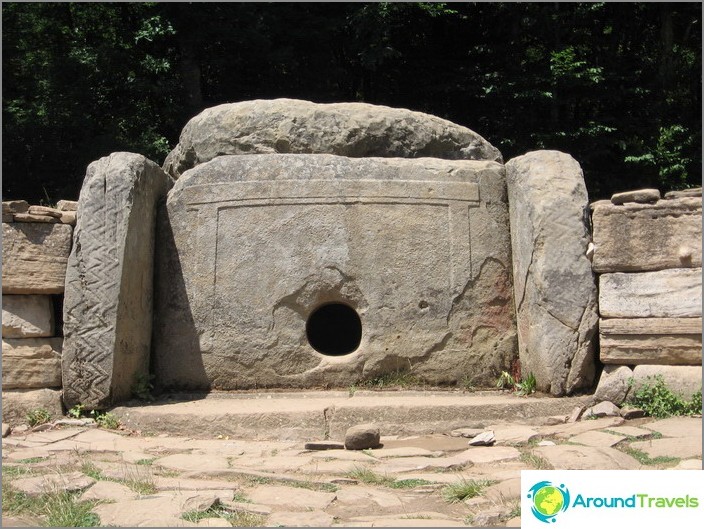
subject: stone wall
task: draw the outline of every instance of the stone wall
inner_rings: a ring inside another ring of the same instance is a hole
[[[2,203],[3,249],[2,288],[2,359],[3,421],[21,421],[29,410],[43,407],[55,417],[62,413],[61,392],[61,357],[63,340],[61,311],[67,262],[72,243],[73,227],[76,221],[76,202],[60,201],[56,208],[29,206],[26,201],[17,200]]]
[[[619,402],[626,399],[629,388],[628,380],[633,377],[638,385],[649,376],[660,375],[670,387],[688,396],[701,388],[702,338],[702,297],[701,268],[702,212],[701,193],[700,189],[666,193],[661,200],[659,190],[642,190],[617,194],[609,201],[601,201],[591,204],[594,242],[593,269],[599,276],[599,314],[600,360],[605,366],[594,398]]]

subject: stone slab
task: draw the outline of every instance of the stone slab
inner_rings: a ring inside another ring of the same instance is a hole
[[[81,494],[80,501],[96,500],[98,501],[105,500],[118,502],[120,501],[136,499],[139,495],[127,486],[119,483],[108,481],[99,481]]]
[[[637,318],[635,319],[602,319],[599,324],[600,338],[600,359],[604,364],[627,364],[701,365],[702,357],[702,318]]]
[[[112,154],[89,164],[79,199],[79,217],[75,232],[75,243],[68,262],[64,303],[64,349],[62,366],[64,385],[64,399],[68,408],[81,402],[87,409],[101,408],[132,396],[132,388],[140,376],[147,377],[150,352],[152,312],[152,290],[156,205],[172,185],[171,179],[154,163],[139,155],[125,152]]]
[[[198,163],[204,163],[222,155],[285,153],[333,154],[352,158],[373,157],[414,158],[424,157],[502,161],[501,153],[478,134],[466,128],[434,116],[408,110],[361,103],[318,104],[307,101],[290,99],[248,101],[221,105],[204,110],[188,122],[181,133],[178,146],[166,157],[164,169],[176,178]]]
[[[55,332],[52,300],[50,296],[32,295],[2,295],[2,338],[22,338],[53,337]]]
[[[642,428],[631,426],[616,426],[614,427],[609,427],[607,431],[621,435],[633,438],[639,438],[646,437],[652,435],[652,431]]]
[[[619,406],[625,401],[630,390],[629,382],[633,375],[631,367],[620,365],[606,365],[602,371],[594,396],[594,402],[609,401]],[[603,351],[603,344],[600,349]]]
[[[658,376],[662,376],[666,386],[673,391],[681,394],[684,398],[689,399],[693,394],[702,389],[702,370],[701,366],[675,366],[653,365],[638,365],[633,369],[634,387],[631,391],[636,390],[644,383],[651,384],[655,383],[654,377]]]
[[[21,223],[3,224],[3,238],[2,294],[63,294],[67,264],[72,242],[72,228],[67,225]]]
[[[28,211],[29,205],[27,201],[23,200],[12,200],[8,201],[2,201],[2,213],[24,213]]]
[[[2,339],[2,389],[21,389],[60,388],[62,384],[61,371],[61,364],[62,338],[27,338],[23,339]]]
[[[63,200],[59,200],[56,205],[56,209],[63,212],[73,212],[77,211],[78,205],[78,201]]]
[[[12,481],[13,488],[30,496],[37,496],[48,493],[57,492],[73,492],[80,491],[89,487],[96,482],[95,480],[79,472],[71,472],[64,474],[60,474],[44,475],[35,477],[16,479]]]
[[[13,221],[17,223],[43,223],[50,224],[59,223],[60,219],[53,216],[41,214],[31,213],[18,213],[13,215]]]
[[[613,194],[611,198],[611,203],[617,205],[622,205],[626,203],[648,203],[657,202],[661,197],[659,189],[641,189],[638,190],[622,192]]]
[[[641,468],[641,464],[634,458],[614,448],[573,445],[554,445],[534,448],[536,453],[547,460],[555,469],[568,470],[636,470]]]
[[[514,461],[520,459],[520,453],[515,447],[501,446],[496,446],[492,447],[472,447],[465,451],[455,455],[452,458],[473,463],[474,465],[496,463],[506,461]]]
[[[48,216],[60,219],[62,215],[62,211],[58,210],[59,209],[43,206],[31,205],[33,206],[29,206],[28,211],[29,214],[40,215]]]
[[[662,200],[654,204],[628,204],[621,206],[599,204],[595,209],[592,216],[594,245],[593,268],[598,273],[650,271],[674,268],[701,267],[702,213],[701,198],[681,198],[670,200]]]
[[[610,273],[601,275],[599,279],[599,310],[603,318],[701,318],[702,293],[701,268],[694,269],[675,269],[638,273]]]
[[[700,470],[698,471],[704,470],[702,466],[702,459],[686,459],[688,460],[683,460],[678,463],[675,467],[672,467],[673,470]]]
[[[687,197],[702,197],[702,187],[695,187],[689,189],[670,191],[665,193],[664,198],[667,199],[673,199]]]
[[[510,278],[510,246],[503,166],[494,162],[432,159],[369,158],[357,159],[321,154],[221,156],[192,168],[177,181],[159,215],[160,223],[155,295],[154,366],[158,385],[167,389],[244,389],[256,387],[349,387],[358,380],[410,369],[415,377],[430,384],[447,384],[473,374],[477,385],[494,386],[497,366],[507,369],[515,356],[515,328]],[[341,355],[322,354],[311,342],[307,326],[318,307],[336,302],[355,311],[363,332]]]
[[[93,512],[100,516],[101,524],[106,526],[139,527],[193,527],[198,525],[179,518],[182,512],[181,505],[183,500],[179,497],[151,497],[125,501],[109,504],[100,504],[93,508]]]
[[[320,510],[313,510],[306,512],[278,512],[271,514],[267,520],[267,527],[329,527],[333,525],[334,517]]]
[[[651,458],[663,457],[690,458],[701,458],[702,452],[702,439],[701,434],[698,436],[655,439],[630,443],[631,447],[644,452]]]
[[[594,447],[612,447],[627,438],[621,435],[616,435],[600,431],[589,431],[577,435],[569,439],[569,442]]]
[[[691,417],[673,417],[644,424],[643,427],[661,434],[666,437],[672,438],[695,437],[702,437],[702,419]]]
[[[284,509],[294,511],[306,511],[312,509],[326,509],[335,499],[335,494],[304,489],[281,486],[259,486],[247,492],[248,498],[255,503],[266,505],[274,506],[278,509]]]
[[[571,156],[555,151],[535,151],[511,160],[506,164],[511,226],[514,287],[519,344],[519,353],[523,374],[534,373],[538,389],[559,396],[592,386],[595,371],[594,358],[597,318],[597,291],[591,264],[586,254],[591,238],[588,223],[588,197],[581,167]]]

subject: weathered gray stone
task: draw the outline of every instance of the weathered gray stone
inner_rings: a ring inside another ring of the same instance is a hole
[[[614,435],[606,432],[596,431],[587,431],[570,438],[569,442],[588,446],[599,447],[611,447],[627,438],[622,435]]]
[[[613,319],[600,321],[600,360],[606,364],[619,364],[702,365],[702,318],[638,318],[636,319]]]
[[[2,338],[25,338],[50,337],[54,335],[54,319],[52,297],[36,295],[32,296],[26,295],[2,295]]]
[[[3,390],[2,395],[2,412],[3,420],[13,426],[26,423],[26,416],[29,411],[41,408],[46,409],[52,418],[59,418],[63,413],[61,395],[61,391],[46,388],[37,390]]]
[[[471,439],[468,443],[471,446],[489,446],[493,445],[496,441],[495,436],[493,431],[486,431],[479,434]]]
[[[78,201],[60,200],[57,202],[56,209],[62,212],[76,212],[78,207]]]
[[[329,155],[278,155],[220,156],[183,174],[169,194],[165,210],[161,210],[156,275],[154,366],[158,385],[167,388],[214,388],[348,386],[357,380],[410,369],[414,376],[429,383],[450,383],[476,374],[478,385],[494,386],[496,373],[509,368],[516,355],[516,336],[510,278],[510,246],[503,166],[492,162],[371,158],[355,159]],[[310,344],[307,325],[316,309],[331,302],[346,305],[356,312],[362,325],[361,341],[346,350],[351,354],[335,356],[322,354]]]
[[[281,509],[287,509],[293,511],[306,511],[312,509],[325,509],[334,501],[336,497],[334,493],[321,492],[312,490],[282,486],[259,486],[248,492],[248,498],[255,503],[275,506]]]
[[[2,213],[23,213],[27,212],[29,208],[29,204],[24,200],[12,200],[8,201],[2,201]]]
[[[173,182],[157,165],[140,155],[129,153],[114,153],[89,165],[79,199],[79,218],[75,233],[75,244],[70,256],[66,279],[66,290],[64,302],[64,353],[62,365],[64,382],[64,399],[68,407],[81,403],[88,409],[100,408],[131,395],[131,388],[138,376],[147,374],[150,353],[153,263],[156,205],[165,195]]]
[[[558,445],[538,447],[534,450],[538,455],[546,459],[554,468],[564,470],[636,470],[642,467],[640,463],[631,456],[617,449],[606,447],[595,447],[576,445]]]
[[[30,496],[35,497],[46,493],[63,492],[73,492],[80,491],[89,487],[96,482],[95,480],[79,472],[72,472],[65,474],[54,474],[13,480],[12,484],[13,488]]]
[[[661,197],[660,191],[657,189],[642,189],[638,190],[622,192],[613,194],[610,201],[615,205],[621,205],[627,203],[646,203],[657,202]]]
[[[2,254],[3,258],[2,275],[2,294],[59,294],[63,292],[68,258],[71,247],[72,228],[67,225],[51,224],[21,223],[3,224],[3,233]]]
[[[216,106],[205,110],[190,120],[182,131],[177,147],[166,158],[163,169],[176,178],[192,167],[223,155],[284,153],[293,154],[332,154],[356,158],[365,157],[436,158],[502,161],[500,152],[475,132],[434,116],[402,109],[358,103],[317,104],[307,101],[287,99],[249,101]]]
[[[14,215],[11,213],[7,213],[3,212],[2,215],[2,222],[5,223],[10,223],[14,222]]]
[[[674,199],[688,197],[702,197],[702,187],[692,188],[683,190],[671,191],[665,193],[664,198],[667,199]]]
[[[645,416],[645,411],[639,408],[632,407],[627,405],[623,406],[620,411],[620,416],[625,419],[629,420],[634,419],[641,418]]]
[[[623,365],[614,366],[606,365],[601,374],[594,397],[594,401],[609,401],[617,405],[622,404],[626,399],[630,388],[629,381],[633,375],[631,368]]]
[[[61,387],[61,360],[62,338],[28,338],[26,339],[2,339],[2,389],[25,389]]]
[[[11,432],[11,428],[9,424],[3,422],[2,425],[2,438],[4,438],[8,436]]]
[[[511,160],[506,165],[511,224],[515,297],[516,301],[520,359],[523,373],[535,375],[538,389],[560,396],[592,385],[594,374],[594,343],[597,321],[596,290],[595,280],[586,253],[590,238],[588,223],[588,198],[582,172],[578,163],[569,155],[554,151],[536,151]]]
[[[582,419],[592,419],[596,417],[600,418],[603,417],[615,417],[620,415],[618,406],[614,405],[613,403],[608,401],[600,402],[600,403],[586,409],[583,414]]]
[[[73,211],[66,211],[68,212],[63,212],[60,219],[61,223],[66,224],[73,226],[75,226],[77,219],[77,212]]]
[[[651,385],[655,383],[655,376],[662,376],[667,387],[673,391],[681,394],[688,399],[696,392],[702,390],[702,370],[701,366],[671,366],[649,365],[638,365],[633,369],[634,383],[634,389],[637,390],[642,384],[646,383]]]
[[[345,437],[345,448],[349,450],[360,450],[379,447],[380,441],[380,432],[377,426],[370,424],[363,424],[350,427],[347,431]]]
[[[344,449],[344,442],[328,441],[313,441],[305,443],[304,448],[307,450],[324,450],[322,451]]]
[[[52,224],[59,223],[60,219],[56,217],[42,214],[30,213],[18,213],[13,215],[13,221],[17,223],[41,223]]]
[[[676,269],[637,273],[613,273],[601,275],[599,279],[599,311],[604,318],[701,318],[702,295],[701,268],[695,269]]]
[[[62,217],[62,213],[59,209],[43,206],[32,205],[34,206],[29,206],[28,212],[29,214],[47,216],[59,219]]]
[[[595,207],[592,217],[595,250],[593,260],[594,271],[598,273],[617,272],[650,271],[672,268],[701,267],[702,245],[702,208],[701,199],[691,198],[684,198],[673,200],[664,200],[652,205],[636,204],[618,206],[601,204]]]

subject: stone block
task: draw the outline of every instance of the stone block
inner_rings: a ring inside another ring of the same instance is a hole
[[[30,213],[18,213],[13,215],[14,222],[21,223],[46,223],[51,224],[60,222],[60,219],[56,217],[42,214]]]
[[[131,388],[138,376],[146,374],[150,355],[152,308],[153,253],[154,249],[156,205],[165,195],[172,184],[171,179],[157,165],[140,155],[129,153],[114,153],[89,165],[80,195],[78,224],[75,229],[75,244],[69,259],[64,304],[64,354],[62,363],[65,401],[68,407],[81,403],[88,409],[104,407],[113,401],[131,397]]]
[[[76,212],[78,207],[78,201],[60,200],[57,203],[56,209],[62,212]]]
[[[702,366],[672,366],[650,365],[638,365],[633,369],[634,385],[631,394],[645,383],[653,385],[655,376],[662,376],[666,386],[674,392],[679,393],[686,399],[690,399],[694,393],[702,389]]]
[[[702,365],[702,318],[639,318],[637,319],[620,319],[600,320],[600,360],[606,364],[626,364],[630,365],[647,364],[682,365]]]
[[[23,213],[27,212],[29,208],[29,204],[24,200],[13,200],[9,201],[2,201],[2,213]]]
[[[2,339],[2,389],[25,389],[61,387],[61,362],[62,338],[29,338],[27,339]]]
[[[510,212],[514,286],[521,366],[523,374],[534,373],[539,389],[560,396],[592,385],[594,374],[594,353],[597,322],[596,285],[590,262],[586,255],[590,239],[588,220],[588,198],[581,168],[573,158],[566,154],[554,151],[536,151],[511,160],[506,165]]]
[[[598,273],[650,271],[674,268],[701,267],[702,244],[702,208],[701,199],[693,198],[681,198],[670,200],[662,200],[654,204],[629,204],[622,206],[601,203],[595,207],[592,217],[595,250],[593,260],[594,271]]]
[[[510,275],[510,241],[503,166],[494,162],[461,160],[381,158],[356,159],[330,155],[278,154],[270,155],[220,156],[187,172],[175,184],[159,217],[155,295],[154,368],[160,388],[236,389],[258,387],[347,387],[359,380],[411,369],[413,376],[432,384],[453,383],[474,375],[476,386],[494,386],[499,371],[508,370],[516,355],[516,336]],[[337,332],[325,333],[333,325]]]
[[[3,223],[3,236],[2,253],[3,257],[2,276],[2,294],[59,294],[63,292],[67,263],[72,241],[72,227],[67,225],[14,223],[10,224]]]
[[[621,405],[626,399],[630,388],[629,381],[633,377],[632,369],[624,365],[605,365],[601,374],[594,397],[595,402],[609,401],[617,405]]]
[[[221,105],[204,110],[188,122],[181,133],[178,146],[165,159],[164,170],[176,178],[199,163],[204,163],[222,155],[259,154],[331,154],[355,158],[368,157],[433,158],[503,161],[500,152],[477,133],[443,119],[423,113],[362,103],[317,104],[307,101],[288,99],[250,101]]]
[[[613,273],[601,275],[599,279],[599,310],[602,318],[701,318],[702,295],[701,268],[695,269],[676,269],[639,273]]]
[[[692,188],[683,190],[671,191],[665,193],[664,198],[667,199],[671,199],[687,197],[702,197],[702,187]]]
[[[58,209],[44,206],[38,206],[34,205],[29,207],[28,212],[30,214],[36,215],[40,215],[52,217],[60,219],[63,213]]]
[[[370,424],[364,424],[351,427],[347,430],[345,437],[345,448],[348,450],[360,450],[373,448],[377,448],[380,443],[380,431],[378,427]]]
[[[3,421],[10,424],[12,426],[26,423],[26,416],[28,412],[41,408],[47,410],[53,419],[57,419],[61,417],[63,413],[61,395],[61,391],[57,390],[44,388],[36,390],[2,390],[2,411]]]
[[[36,295],[2,295],[2,338],[19,338],[50,337],[54,336],[54,318],[52,298],[48,296]]]
[[[661,198],[660,191],[656,189],[641,189],[639,190],[622,192],[613,194],[610,202],[616,205],[621,205],[627,203],[650,203],[658,201]]]

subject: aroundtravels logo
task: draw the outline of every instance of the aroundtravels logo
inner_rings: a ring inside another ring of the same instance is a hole
[[[556,487],[549,481],[540,481],[534,485],[529,489],[528,498],[532,500],[531,513],[539,520],[544,523],[555,522],[558,514],[568,508],[570,504],[570,497],[569,490],[562,484]]]

